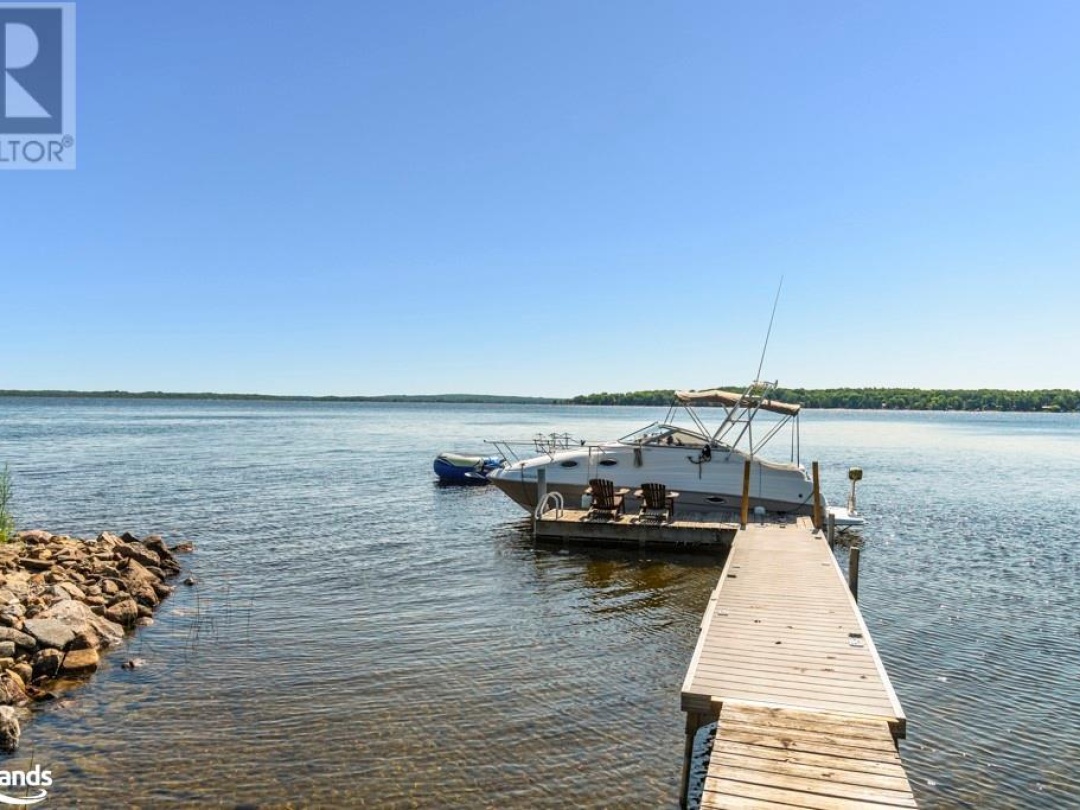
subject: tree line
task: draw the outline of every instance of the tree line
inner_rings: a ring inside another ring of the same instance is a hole
[[[1080,410],[1080,391],[1064,389],[1011,390],[993,389],[844,388],[818,389],[794,388],[790,389],[778,388],[773,395],[775,399],[812,408],[993,411],[1032,412],[1038,411],[1071,412]],[[654,390],[619,393],[603,392],[577,396],[569,400],[575,404],[600,405],[665,405],[673,402],[674,390]],[[742,386],[720,386],[725,390],[742,391]]]

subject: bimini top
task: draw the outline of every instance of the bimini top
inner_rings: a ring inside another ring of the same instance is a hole
[[[785,403],[770,399],[761,399],[718,389],[710,389],[699,391],[676,391],[675,396],[682,403],[708,403],[719,404],[729,407],[743,407],[752,408],[759,407],[764,410],[788,416],[797,416],[801,409],[801,405]]]

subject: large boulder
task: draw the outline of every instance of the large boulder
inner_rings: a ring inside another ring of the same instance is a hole
[[[24,632],[34,637],[40,647],[48,647],[58,649],[64,649],[75,639],[75,633],[67,623],[53,618],[42,618],[44,611],[36,618],[25,620],[23,628]]]
[[[97,615],[89,606],[78,601],[69,599],[59,601],[41,613],[38,619],[52,619],[63,623],[74,633],[76,640],[73,646],[79,647],[83,646],[90,647],[113,646],[120,644],[124,638],[123,627],[104,617]]]

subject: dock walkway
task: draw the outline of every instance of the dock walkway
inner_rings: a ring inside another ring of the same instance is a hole
[[[815,531],[807,518],[792,523],[752,525],[738,532],[705,614],[699,639],[682,688],[682,706],[687,715],[687,742],[682,801],[686,803],[689,764],[694,736],[703,725],[719,720],[701,804],[702,808],[803,807],[837,810],[859,807],[916,807],[896,749],[896,741],[905,736],[906,719],[864,621],[823,533]]]

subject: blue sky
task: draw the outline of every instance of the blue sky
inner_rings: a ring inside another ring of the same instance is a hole
[[[787,386],[1080,387],[1080,50],[1080,6],[1074,2],[465,2],[81,2],[78,6],[79,166],[74,172],[0,172],[0,273],[5,331],[0,387],[343,394],[463,392],[548,395],[741,383],[754,375],[778,282],[785,278],[763,375]]]

